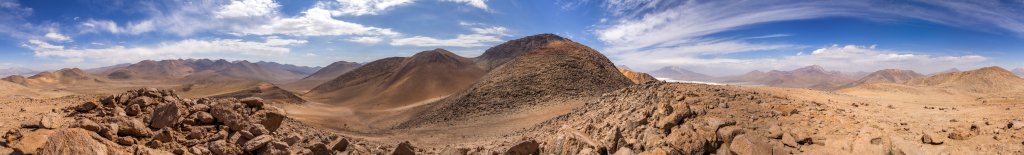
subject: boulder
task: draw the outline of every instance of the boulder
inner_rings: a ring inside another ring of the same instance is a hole
[[[48,139],[55,131],[49,130],[40,130],[32,132],[21,134],[20,139],[14,140],[9,140],[7,145],[13,149],[15,153],[26,154],[30,154],[34,153],[46,143]]]
[[[264,117],[260,123],[261,124],[270,132],[274,132],[279,128],[286,117],[283,112],[277,111],[265,111],[263,115],[264,115]]]
[[[955,129],[951,131],[948,136],[949,139],[958,140],[966,140],[968,139],[973,135],[968,131],[960,129]]]
[[[164,103],[157,106],[152,115],[150,122],[150,126],[157,129],[166,127],[173,126],[178,123],[183,112],[179,106],[179,105],[171,103]]]
[[[174,131],[170,128],[164,128],[160,130],[153,136],[153,138],[154,140],[162,142],[170,142],[174,141]]]
[[[925,133],[924,133],[921,138],[922,143],[935,145],[939,145],[944,143],[944,140],[939,137],[932,136],[931,134]]]
[[[414,155],[416,154],[413,146],[407,141],[399,144],[398,145],[392,152],[391,154],[394,155]]]
[[[116,131],[117,135],[123,135],[139,137],[148,137],[152,136],[152,132],[145,124],[138,120],[134,118],[124,117],[117,117],[109,119],[109,122],[117,126]]]
[[[770,138],[777,139],[781,139],[783,135],[783,131],[780,126],[776,125],[771,125],[773,126],[769,127],[767,136]]]
[[[105,155],[112,152],[111,148],[93,139],[92,133],[86,130],[77,128],[71,128],[67,129],[63,129],[56,132],[47,138],[46,143],[39,149],[38,154],[43,155],[63,155],[67,154],[82,155]]]
[[[349,141],[347,139],[341,138],[337,138],[337,139],[333,141],[328,145],[331,146],[331,150],[336,151],[342,152],[346,151],[349,145]]]
[[[618,148],[616,152],[612,155],[632,155],[636,154],[630,149],[625,147],[622,147]]]
[[[763,141],[755,136],[749,136],[745,134],[742,134],[735,137],[729,145],[730,150],[733,154],[740,155],[772,155],[772,149],[770,145],[764,141]]]
[[[134,116],[138,115],[142,113],[142,109],[141,108],[138,104],[130,104],[125,110],[126,114],[129,116]]]
[[[234,104],[227,102],[225,103],[220,103],[215,105],[210,109],[211,113],[218,122],[222,122],[227,126],[233,131],[238,131],[243,130],[246,123],[243,117],[239,113],[234,110]]]
[[[241,150],[234,145],[224,140],[219,140],[209,143],[208,149],[212,154],[219,155],[233,155],[242,154]]]
[[[328,148],[327,144],[320,143],[316,143],[311,146],[312,147],[307,149],[311,151],[311,153],[309,154],[316,155],[332,155],[333,153],[333,151]]]
[[[246,142],[243,146],[243,150],[246,152],[250,152],[254,151],[263,147],[268,143],[273,140],[273,137],[269,135],[261,135],[263,136],[258,136]]]
[[[249,132],[254,136],[258,136],[265,135],[271,133],[263,126],[259,125],[255,125],[250,127]]]
[[[282,140],[282,141],[288,144],[289,145],[293,145],[301,141],[303,138],[301,135],[297,134],[291,134]]]
[[[286,143],[278,141],[272,141],[268,143],[262,149],[258,150],[257,154],[260,155],[288,155],[291,153],[288,151],[288,147],[289,147]]]
[[[531,141],[525,141],[513,146],[507,150],[505,154],[514,155],[539,155],[540,153],[540,149],[539,143],[533,140],[529,140]]]
[[[249,97],[241,99],[238,101],[244,104],[248,107],[255,108],[262,108],[264,104],[264,103],[263,99],[256,97]]]
[[[794,137],[790,134],[783,134],[783,138],[781,140],[782,143],[787,146],[794,147],[799,147],[799,145]]]
[[[215,122],[215,118],[210,114],[209,113],[200,111],[195,114],[196,116],[197,122],[201,125],[207,125],[212,124]]]
[[[99,133],[100,132],[103,130],[103,127],[99,124],[92,120],[87,118],[82,118],[78,120],[70,127],[77,128],[81,128],[90,131]]]
[[[99,104],[95,102],[90,102],[92,101],[81,104],[75,107],[75,110],[79,112],[88,112],[99,107]]]

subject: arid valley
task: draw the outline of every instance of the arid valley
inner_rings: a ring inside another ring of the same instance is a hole
[[[829,81],[833,73],[816,66],[790,71],[776,71],[752,79],[776,78],[800,86],[788,87],[683,83],[661,81],[648,74],[619,68],[595,50],[556,35],[542,34],[513,40],[491,48],[480,56],[468,58],[440,49],[424,51],[408,57],[392,57],[363,64],[338,62],[318,70],[276,63],[214,60],[159,60],[87,70],[74,68],[40,73],[29,77],[15,76],[4,78],[0,130],[5,131],[3,152],[20,154],[495,154],[904,154],[1024,154],[1024,122],[1019,114],[1023,112],[1024,79],[1000,67],[925,75],[903,70],[883,70],[849,81],[841,88],[818,88],[809,81]]]

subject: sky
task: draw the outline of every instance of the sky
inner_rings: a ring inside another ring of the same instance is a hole
[[[336,61],[367,62],[386,57],[409,56],[420,51],[443,48],[466,57],[476,57],[488,48],[509,40],[542,33],[556,34],[591,47],[604,54],[615,63],[640,71],[649,71],[669,66],[681,67],[712,75],[734,75],[756,70],[789,70],[810,65],[820,65],[827,69],[848,72],[869,72],[887,68],[909,69],[924,73],[938,72],[952,68],[970,69],[988,66],[1000,66],[1008,69],[1024,67],[1024,0],[928,1],[865,0],[861,1],[715,0],[441,0],[144,0],[0,0],[0,68],[21,67],[44,70],[73,67],[92,68],[148,60],[204,58],[233,60],[268,61],[307,66],[324,66]]]

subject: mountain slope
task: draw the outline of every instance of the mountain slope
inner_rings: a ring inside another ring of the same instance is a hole
[[[914,79],[907,82],[907,85],[946,88],[953,89],[976,93],[994,93],[1010,91],[1024,90],[1024,79],[1022,79],[1011,72],[999,67],[986,67],[980,69],[962,72],[956,72],[939,74],[931,77]]]
[[[854,80],[853,76],[844,74],[837,71],[828,71],[820,66],[813,65],[789,71],[780,71],[774,70],[767,72],[753,71],[743,75],[724,78],[725,79],[724,83],[734,83],[760,85],[779,87],[808,88],[823,90],[833,90]]]
[[[295,82],[290,83],[283,85],[283,87],[300,92],[304,92],[309,90],[319,85],[338,77],[343,74],[353,70],[361,66],[362,65],[354,62],[338,61],[320,69],[317,71],[302,79]]]
[[[487,70],[491,70],[525,53],[545,46],[553,42],[558,42],[571,41],[569,40],[553,34],[539,34],[537,35],[529,36],[522,38],[509,41],[488,49],[480,56],[476,58],[478,66]]]
[[[865,84],[884,83],[903,83],[915,78],[925,77],[923,75],[910,70],[886,69],[880,70],[870,74],[858,80],[845,85],[839,88],[847,88]]]
[[[386,58],[372,62],[320,85],[314,88],[304,95],[316,101],[338,105],[368,109],[382,109],[398,107],[435,98],[443,97],[464,89],[484,75],[485,71],[475,65],[472,59],[459,56],[442,49],[436,49],[429,51],[424,51],[407,58],[400,57]]]
[[[456,94],[443,99],[434,104],[434,108],[422,111],[423,113],[400,126],[405,127],[411,127],[430,122],[457,121],[484,115],[497,115],[505,113],[521,111],[534,107],[556,104],[567,104],[571,102],[553,102],[557,100],[572,100],[588,96],[595,96],[631,85],[631,81],[617,71],[616,67],[602,54],[586,46],[563,38],[548,34],[540,36],[549,39],[544,45],[537,48],[522,48],[530,51],[508,51],[520,55],[495,68],[470,87]],[[526,38],[536,38],[539,36],[532,36]]]
[[[163,60],[159,61],[147,60],[117,68],[108,68],[100,74],[110,79],[117,80],[125,80],[129,81],[133,80],[150,81],[174,82],[199,73],[212,73],[242,79],[247,79],[265,81],[273,83],[282,83],[289,82],[300,79],[308,75],[309,70],[314,68],[266,62],[253,63],[246,61],[241,61],[229,62],[225,60],[193,59],[184,60],[179,59],[175,60]]]
[[[642,84],[653,81],[658,81],[656,78],[646,73],[639,72],[635,72],[623,67],[618,67],[618,71],[626,77],[632,82],[635,84]]]
[[[30,77],[26,77],[15,75],[4,78],[4,80],[10,82],[28,86],[61,86],[85,84],[93,84],[102,82],[102,81],[86,73],[80,69],[76,68],[66,68],[55,71],[44,71]]]
[[[679,67],[664,67],[660,69],[650,72],[651,75],[664,78],[669,78],[673,80],[692,81],[699,81],[708,80],[713,77],[707,75],[695,72]]]

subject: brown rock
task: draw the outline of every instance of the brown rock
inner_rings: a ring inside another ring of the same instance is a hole
[[[807,134],[803,132],[794,132],[796,133],[791,133],[791,134],[797,143],[801,144],[805,144],[812,143],[813,139]]]
[[[46,143],[48,139],[55,131],[49,130],[38,130],[38,131],[22,134],[20,139],[16,140],[9,140],[7,145],[12,148],[15,152],[23,154],[30,154],[34,153]]]
[[[234,110],[233,103],[220,103],[215,105],[211,109],[211,115],[213,115],[216,120],[223,123],[227,126],[233,131],[239,131],[244,129],[245,120],[243,119],[241,115]]]
[[[730,150],[733,154],[740,155],[772,155],[772,149],[769,144],[761,140],[755,136],[749,136],[745,135],[739,135],[735,137],[729,145]]]
[[[790,134],[783,134],[782,143],[787,146],[794,147],[799,147],[799,145],[794,137]]]
[[[68,129],[63,129],[56,132],[47,138],[46,142],[39,150],[38,154],[43,155],[63,155],[67,154],[82,155],[105,155],[112,151],[111,148],[97,141],[91,136],[91,132],[83,129],[73,128]]]
[[[632,155],[636,154],[630,149],[625,147],[620,147],[622,148],[618,148],[616,152],[615,151],[614,155]]]
[[[529,140],[531,141],[525,141],[518,144],[508,149],[505,154],[514,155],[539,155],[540,151],[539,147],[540,149],[539,143],[533,140]]]
[[[247,97],[249,98],[244,98],[238,101],[244,104],[248,107],[257,108],[262,108],[264,104],[264,103],[263,99],[256,97]]]
[[[1008,123],[1007,128],[1008,129],[1020,130],[1020,129],[1024,128],[1024,121],[1012,121]]]
[[[157,106],[152,115],[149,125],[154,128],[162,128],[170,126],[173,126],[178,123],[183,112],[180,107],[176,104],[170,103],[165,103]]]
[[[288,147],[289,147],[286,143],[278,141],[273,141],[267,144],[266,145],[266,146],[259,150],[257,154],[260,155],[287,155],[291,153],[288,151]]]
[[[960,140],[966,140],[968,139],[973,135],[969,132],[964,130],[958,129],[954,129],[956,130],[951,131],[948,136],[949,139]]]
[[[141,107],[137,104],[132,104],[126,107],[125,111],[128,116],[134,116],[138,115],[142,113],[142,111]]]
[[[332,155],[333,153],[333,151],[325,144],[321,143],[317,143],[313,145],[309,148],[307,149],[311,151],[311,154],[316,155]]]
[[[199,112],[197,113],[196,114],[197,122],[201,125],[206,125],[213,124],[215,120],[214,121],[214,117],[210,114],[206,112]]]
[[[91,101],[82,104],[76,107],[75,108],[76,111],[81,112],[88,112],[100,106],[95,102],[91,102]]]
[[[780,127],[776,125],[772,125],[768,130],[768,135],[767,135],[769,138],[778,139],[782,138],[783,132],[783,131]]]
[[[234,145],[223,140],[220,140],[209,143],[209,148],[208,148],[211,153],[217,155],[233,155],[242,154],[241,150]]]
[[[114,116],[127,116],[126,112],[122,107],[118,106],[116,107],[114,107],[113,112],[112,112]]]
[[[337,138],[337,139],[333,141],[328,145],[331,146],[331,150],[336,151],[342,152],[346,151],[349,145],[349,141],[347,139],[341,138]]]
[[[944,140],[941,139],[941,137],[935,137],[927,133],[924,133],[921,138],[922,142],[926,144],[939,145],[944,143]]]
[[[289,145],[293,145],[297,143],[302,140],[303,140],[303,137],[301,135],[297,134],[290,134],[290,135],[283,139],[282,141],[283,141]]]
[[[728,126],[722,128],[718,130],[717,135],[719,139],[725,143],[731,143],[733,138],[738,135],[745,134],[746,130],[740,127],[732,126]]]
[[[210,106],[206,104],[197,104],[193,106],[191,106],[189,110],[192,112],[208,112],[210,110]]]
[[[243,146],[244,151],[246,152],[250,152],[254,151],[263,147],[268,143],[273,140],[273,137],[269,135],[263,135],[254,138],[246,142]]]
[[[394,155],[414,155],[416,154],[413,146],[407,141],[399,144],[398,145],[392,152],[391,154]]]
[[[260,123],[270,132],[275,132],[281,125],[283,121],[286,117],[282,112],[278,111],[267,111],[264,115],[263,119]]]
[[[86,118],[82,118],[78,120],[71,126],[77,128],[82,128],[93,132],[97,132],[98,133],[102,131],[103,127],[99,124],[95,122],[90,119]]]
[[[249,131],[252,135],[257,136],[268,134],[271,133],[263,126],[259,125],[255,125],[250,127]]]
[[[152,136],[152,132],[145,124],[138,120],[133,118],[125,117],[114,117],[116,118],[111,118],[110,122],[118,126],[116,132],[118,135],[125,135],[139,137],[148,137]]]
[[[153,136],[153,138],[154,140],[162,142],[170,142],[174,141],[174,134],[171,128],[164,128],[160,130]]]

